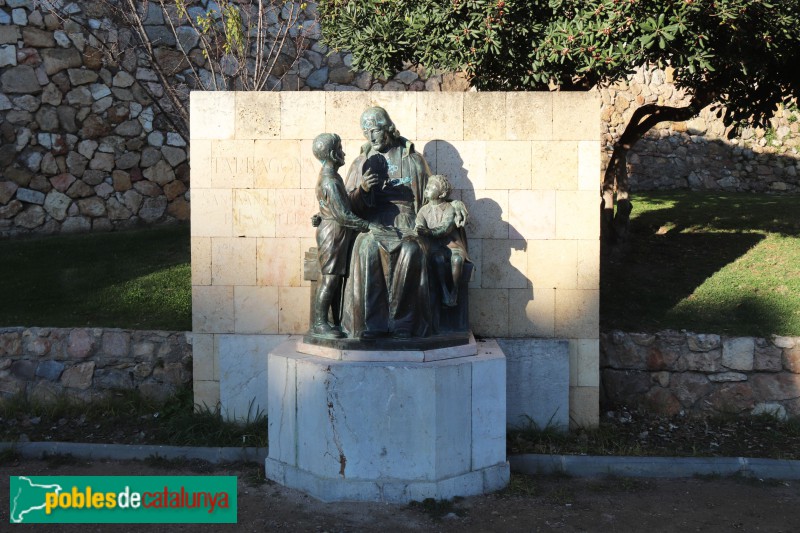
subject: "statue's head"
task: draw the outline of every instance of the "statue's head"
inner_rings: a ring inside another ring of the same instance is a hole
[[[316,159],[323,163],[329,159],[337,165],[337,168],[343,164],[345,155],[342,149],[340,137],[336,134],[330,133],[322,133],[315,138],[312,144],[312,150]]]
[[[370,143],[375,151],[384,151],[391,147],[399,136],[399,133],[385,109],[378,107],[371,107],[364,111],[361,116],[361,125],[364,136]]]
[[[425,199],[429,201],[435,199],[439,199],[443,200],[448,198],[452,190],[452,186],[448,180],[444,175],[436,174],[429,177],[424,193]]]

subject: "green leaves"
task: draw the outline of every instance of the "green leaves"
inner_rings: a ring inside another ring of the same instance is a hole
[[[580,89],[625,79],[634,68],[645,63],[672,65],[679,85],[693,92],[712,92],[735,110],[730,116],[738,120],[752,117],[757,123],[782,99],[800,93],[800,74],[796,73],[800,58],[800,0],[769,2],[760,0],[512,0],[321,0],[319,4],[324,42],[334,48],[352,50],[356,66],[388,77],[409,62],[441,69],[466,71],[479,89],[524,90],[546,89],[553,82],[565,89]]]

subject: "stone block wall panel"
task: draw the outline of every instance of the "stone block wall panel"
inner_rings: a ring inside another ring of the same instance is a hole
[[[800,416],[800,369],[797,365],[796,345],[800,345],[800,338],[775,336],[771,338],[733,337],[686,332],[664,331],[653,334],[628,333],[616,330],[600,333],[600,367],[603,401],[610,406],[619,405],[638,407],[670,415],[682,413],[703,416],[725,414],[756,414],[778,409],[785,415]]]

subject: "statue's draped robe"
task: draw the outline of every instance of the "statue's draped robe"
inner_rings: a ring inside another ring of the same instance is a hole
[[[365,331],[379,334],[384,333],[404,332],[416,336],[427,336],[431,331],[428,272],[425,252],[416,235],[401,236],[399,232],[390,231],[385,233],[362,233],[356,236],[351,253],[349,275],[345,287],[342,326],[349,336],[358,337]],[[346,186],[353,212],[365,220],[412,233],[417,213],[422,204],[423,196],[430,170],[424,158],[414,150],[413,144],[400,137],[384,156],[373,152],[368,159],[372,147],[367,143],[348,171]],[[365,166],[379,176],[380,182],[367,193],[361,187]]]

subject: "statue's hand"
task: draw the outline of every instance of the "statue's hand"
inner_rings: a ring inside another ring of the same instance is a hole
[[[362,179],[361,188],[366,192],[368,192],[374,187],[378,185],[380,181],[379,177],[373,173],[371,169],[369,169],[363,174]]]
[[[317,227],[321,224],[322,218],[319,213],[315,214],[311,217],[311,222],[313,227]]]
[[[454,210],[454,220],[456,227],[463,227],[466,225],[469,215],[468,211],[465,205],[462,201],[458,200],[454,200],[450,203]]]
[[[425,226],[420,225],[415,228],[417,235],[422,236],[430,236],[431,234],[431,230]]]

